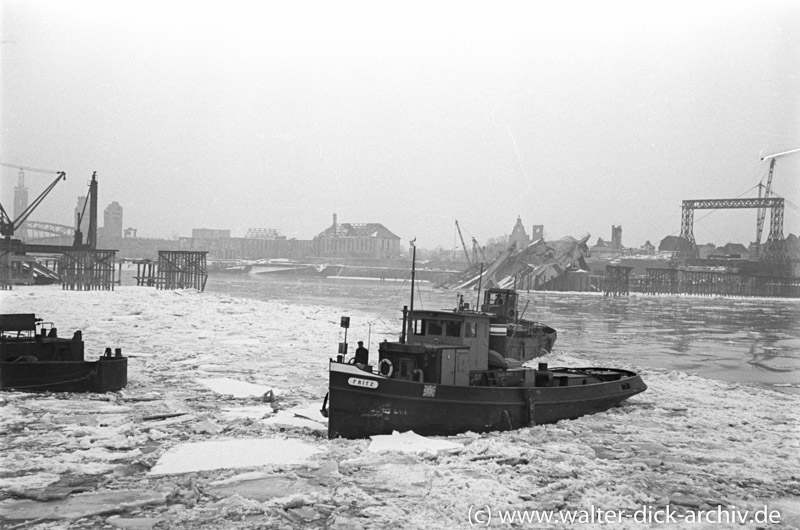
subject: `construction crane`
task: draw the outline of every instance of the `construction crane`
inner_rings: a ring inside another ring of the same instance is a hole
[[[473,258],[476,262],[478,258],[478,253],[480,253],[481,258],[483,262],[488,262],[488,261],[484,252],[483,247],[481,247],[475,237],[472,237],[473,251]]]
[[[457,229],[460,240],[468,265],[472,265],[472,261],[471,260],[465,244],[464,240],[459,224],[457,220],[455,220],[455,225]]]
[[[66,180],[66,173],[62,171],[55,171],[43,170],[7,164],[2,164],[3,166],[17,169],[21,171],[30,171],[46,173],[57,174],[56,178],[50,184],[39,196],[18,215],[17,219],[12,220],[5,209],[0,202],[0,235],[10,239],[14,234],[16,230],[20,228],[30,215],[39,205],[52,190],[60,180]]]
[[[770,158],[770,163],[766,185],[764,192],[763,198],[767,199],[771,197],[772,192],[771,188],[775,164],[778,157],[798,152],[800,152],[800,148],[767,156],[761,158],[761,162]],[[762,207],[757,209],[757,230],[755,242],[756,246],[760,247],[765,217],[767,208]],[[762,184],[759,182],[759,199],[762,199]]]

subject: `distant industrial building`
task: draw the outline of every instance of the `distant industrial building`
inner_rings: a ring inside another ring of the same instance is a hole
[[[625,250],[622,244],[622,225],[612,225],[612,235],[611,242],[605,241],[601,238],[598,238],[596,244],[589,248],[592,257],[597,258],[611,258],[620,256],[623,252]]]
[[[354,258],[383,259],[394,259],[401,257],[400,244],[400,237],[394,234],[380,223],[353,224],[349,223],[338,223],[337,215],[333,213],[333,224],[313,238],[317,257]]]
[[[741,244],[735,243],[729,243],[721,247],[717,247],[711,243],[700,245],[696,245],[699,259],[719,258],[750,259],[751,256],[750,249]],[[682,243],[681,238],[677,236],[667,236],[660,241],[659,251],[676,253],[680,251]]]
[[[310,240],[288,239],[273,228],[250,228],[245,237],[230,237],[230,230],[206,229],[193,229],[191,238],[184,237],[179,239],[181,250],[203,250],[209,252],[210,259],[294,259],[317,258],[378,259],[393,259],[401,257],[400,238],[380,223],[355,224],[338,222],[334,213],[333,224]]]
[[[274,229],[268,228],[250,228],[245,237],[231,237],[230,230],[204,229],[192,229],[192,237],[179,237],[180,246],[181,250],[199,250],[208,251],[210,259],[269,259],[273,258],[290,259],[297,259],[313,254],[313,246],[311,241],[305,242],[287,238]]]
[[[121,206],[118,202],[114,201],[104,210],[104,225],[101,229],[99,236],[101,240],[113,240],[122,238],[123,232],[123,210]]]
[[[245,236],[245,239],[275,240],[286,239],[285,236],[283,236],[275,229],[253,228],[249,228]]]
[[[225,239],[230,238],[230,230],[212,229],[200,228],[192,229],[192,238],[199,239]]]

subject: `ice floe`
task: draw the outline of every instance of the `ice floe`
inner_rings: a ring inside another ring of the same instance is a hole
[[[204,379],[197,379],[196,382],[206,387],[219,394],[230,395],[236,398],[257,397],[261,397],[268,393],[272,392],[272,388],[265,385],[254,384],[229,378],[206,378]]]
[[[181,444],[164,453],[150,471],[151,475],[175,474],[220,469],[232,469],[257,467],[269,465],[298,464],[322,450],[296,440],[265,438],[267,439],[244,439],[214,440]]]
[[[463,448],[462,444],[441,439],[420,436],[412,431],[401,433],[396,431],[389,435],[379,435],[371,436],[371,442],[367,450],[374,452],[385,452],[394,451],[404,453],[436,453],[444,451],[453,451]]]

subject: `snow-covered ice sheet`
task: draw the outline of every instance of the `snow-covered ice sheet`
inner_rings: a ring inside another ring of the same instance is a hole
[[[263,396],[273,390],[270,386],[255,384],[228,378],[204,378],[196,380],[198,383],[209,388],[214,392],[224,395],[230,395],[236,398],[259,397]]]
[[[273,425],[290,426],[327,432],[327,425],[328,421],[326,417],[322,416],[319,406],[299,406],[291,409],[279,411],[274,415],[264,419],[263,423],[267,425]]]
[[[221,469],[249,468],[270,465],[300,464],[313,455],[322,451],[318,448],[296,440],[278,439],[231,439],[229,440],[215,440],[182,444],[167,451],[150,471],[150,475],[174,474]]]
[[[371,436],[371,442],[368,448],[370,452],[386,452],[393,451],[405,453],[436,453],[444,451],[454,451],[463,448],[462,444],[445,440],[420,436],[412,431],[401,433],[396,431],[389,435],[379,435]]]

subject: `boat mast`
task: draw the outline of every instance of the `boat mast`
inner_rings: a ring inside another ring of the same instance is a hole
[[[480,299],[482,284],[483,266],[483,262],[481,262],[480,265],[480,270],[478,287],[477,294],[477,300],[476,307],[479,308],[481,307]]]
[[[415,256],[416,254],[415,237],[410,243],[412,247],[412,261],[411,284],[411,293],[410,308],[410,312],[413,312],[414,306],[414,298],[415,276]]]
[[[407,332],[411,322],[410,317],[412,311],[413,313],[414,301],[415,269],[415,258],[416,254],[415,237],[410,243],[412,247],[412,262],[411,285],[411,291],[410,310],[408,306],[403,306],[403,320],[400,341],[401,344],[405,344]]]

